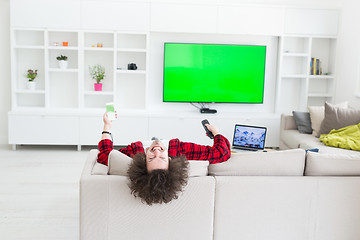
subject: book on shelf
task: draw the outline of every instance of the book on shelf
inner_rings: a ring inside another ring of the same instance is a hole
[[[310,75],[322,75],[322,70],[321,63],[320,59],[316,58],[311,58],[310,67]]]

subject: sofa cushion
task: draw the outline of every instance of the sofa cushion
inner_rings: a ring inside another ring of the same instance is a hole
[[[292,176],[303,176],[305,161],[305,150],[301,149],[294,149],[290,150],[265,152],[234,153],[233,153],[230,159],[226,162],[215,164],[211,164],[209,167],[209,175],[222,176]]]
[[[323,154],[311,152],[307,152],[306,157],[306,162],[305,175],[308,176],[360,176],[360,155],[342,154]]]
[[[320,134],[328,134],[331,130],[335,129],[337,130],[344,127],[360,123],[360,110],[351,109],[347,108],[340,108],[326,102],[325,105],[325,115],[324,119],[321,124],[320,130]]]
[[[132,160],[132,158],[131,158],[117,150],[112,150],[109,155],[109,175],[118,175],[127,176],[127,171]],[[209,162],[205,161],[189,160],[189,177],[207,176],[208,174],[208,170]]]
[[[320,135],[320,130],[321,124],[324,118],[325,114],[325,107],[323,106],[309,106],[308,108],[310,115],[311,121],[311,125],[313,130],[312,135],[319,137]],[[348,102],[344,102],[335,105],[336,107],[347,108],[348,106]]]
[[[311,121],[309,112],[305,112],[293,111],[293,116],[295,120],[297,127],[300,133],[302,133],[311,134],[312,132]]]

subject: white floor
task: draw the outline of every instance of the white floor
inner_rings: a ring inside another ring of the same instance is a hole
[[[77,151],[75,146],[70,147],[40,146],[21,146],[15,151],[11,150],[11,146],[0,146],[0,239],[9,240],[17,239],[56,240],[75,240],[79,239],[79,180],[86,157],[90,148],[86,148],[79,152]]]

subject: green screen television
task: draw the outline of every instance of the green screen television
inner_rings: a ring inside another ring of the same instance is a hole
[[[163,102],[182,102],[221,103],[263,103],[266,54],[266,46],[245,45],[212,44],[182,43],[164,43],[163,96]]]

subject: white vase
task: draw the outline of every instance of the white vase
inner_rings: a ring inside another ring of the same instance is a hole
[[[36,88],[36,82],[34,81],[28,81],[27,84],[27,88],[30,90],[35,90]]]
[[[58,61],[59,63],[60,70],[61,69],[67,69],[68,63],[68,61],[62,60]]]

